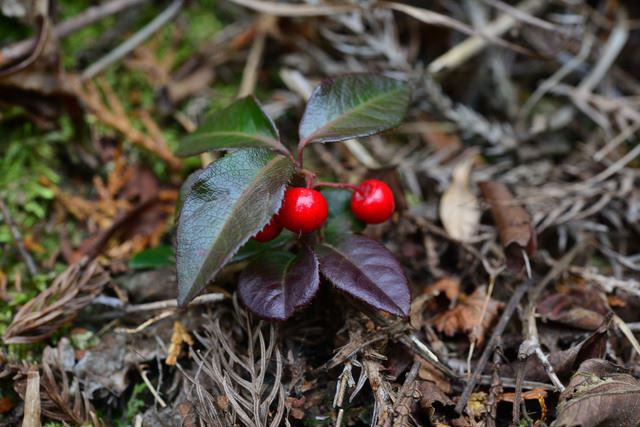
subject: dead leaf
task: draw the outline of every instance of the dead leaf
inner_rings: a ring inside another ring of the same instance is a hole
[[[469,157],[454,168],[453,173],[452,181],[449,187],[442,196],[439,206],[439,212],[440,218],[446,231],[453,239],[464,242],[470,241],[475,234],[480,220],[481,213],[479,207],[479,203],[476,197],[470,189],[470,175],[474,157]]]
[[[483,343],[487,332],[497,315],[499,310],[503,304],[490,298],[487,300],[484,285],[474,290],[474,293],[467,297],[461,296],[457,305],[452,309],[438,316],[434,320],[434,325],[437,330],[444,333],[449,337],[462,332],[467,333],[470,341],[480,345]]]
[[[491,212],[494,219],[509,268],[514,271],[521,271],[525,264],[523,252],[532,257],[537,247],[536,234],[531,222],[531,218],[528,212],[517,202],[512,194],[504,184],[490,181],[478,183],[484,198],[491,204]]]
[[[583,362],[575,375],[573,375],[568,386],[560,397],[557,419],[550,426],[555,427],[605,427],[609,426],[626,427],[632,427],[640,425],[640,406],[637,402],[640,398],[640,382],[621,368],[605,360],[599,359],[590,359]]]
[[[93,399],[110,395],[119,396],[129,387],[129,372],[137,361],[144,361],[144,357],[140,356],[143,346],[137,345],[136,354],[134,359],[127,348],[127,336],[122,333],[111,333],[103,337],[99,345],[86,352],[84,356],[74,367],[74,374],[83,382],[88,399]]]
[[[606,298],[603,294],[594,288],[572,284],[563,288],[561,293],[555,293],[543,299],[537,306],[536,311],[543,319],[553,321],[565,325],[592,331],[598,329],[603,323],[607,315],[611,310],[608,305]]]
[[[446,276],[429,285],[412,301],[410,309],[410,323],[413,328],[419,329],[424,326],[425,319],[429,320],[434,314],[443,310],[442,301],[436,299],[439,295],[444,294],[448,301],[453,301],[458,297],[460,290],[460,279],[453,277]]]
[[[437,369],[430,363],[417,356],[416,356],[414,360],[420,363],[420,368],[418,372],[418,378],[427,382],[432,383],[443,393],[447,394],[451,393],[452,389],[451,384],[445,375],[441,371]]]
[[[420,394],[420,406],[425,409],[429,409],[433,407],[433,404],[437,402],[444,406],[454,406],[455,404],[447,395],[443,393],[441,389],[431,382],[419,380],[417,383],[417,388]]]
[[[434,296],[438,296],[443,292],[449,301],[454,301],[458,296],[460,292],[460,281],[457,277],[445,276],[428,286],[423,292],[423,294]]]
[[[412,328],[416,329],[420,329],[423,324],[423,312],[424,312],[428,302],[434,297],[426,294],[422,294],[413,299],[410,306],[410,313],[409,322]]]

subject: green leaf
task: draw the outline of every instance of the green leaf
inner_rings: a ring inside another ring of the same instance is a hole
[[[175,152],[177,156],[188,156],[210,151],[240,148],[268,148],[287,153],[286,148],[280,143],[277,129],[272,121],[261,108],[253,95],[237,100],[226,108],[206,116],[203,123],[194,133],[187,136]]]
[[[240,248],[229,263],[240,262],[266,251],[270,251],[284,246],[293,240],[298,236],[287,230],[283,230],[279,236],[272,240],[264,243],[258,242],[252,239]]]
[[[293,172],[293,165],[288,158],[274,154],[265,149],[248,149],[234,152],[211,164],[199,174],[185,200],[178,220],[177,245],[178,300],[181,305],[195,297],[232,257],[241,246],[267,223],[278,209],[282,201],[285,187]]]
[[[137,253],[129,260],[129,268],[134,269],[148,269],[165,267],[171,265],[175,261],[173,255],[173,249],[167,245],[161,245],[156,247],[144,250]]]
[[[185,180],[181,186],[176,204],[176,217],[179,217],[183,205],[186,198],[189,194],[193,185],[197,180],[201,173],[205,172],[205,169],[198,169],[189,175]]]
[[[399,125],[405,115],[409,102],[409,88],[405,83],[388,77],[374,74],[352,74],[325,80],[313,92],[307,104],[299,129],[300,145],[303,146],[311,142],[320,142],[339,141],[374,134]]]
[[[365,228],[365,224],[354,216],[351,210],[351,203],[352,191],[346,189],[336,188],[327,188],[320,190],[327,202],[329,207],[329,215],[324,227],[325,235],[328,240],[332,240],[346,233],[360,232]]]

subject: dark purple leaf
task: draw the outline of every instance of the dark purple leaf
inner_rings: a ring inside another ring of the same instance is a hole
[[[383,245],[372,239],[364,236],[347,234],[335,242],[327,242],[317,245],[316,250],[320,264],[320,272],[338,288],[375,308],[383,310],[395,315],[406,317],[409,313],[410,303],[410,291],[408,282],[400,264],[395,258]]]
[[[256,259],[241,274],[238,287],[239,296],[245,305],[254,313],[260,317],[268,319],[283,320],[287,319],[299,308],[308,304],[317,293],[319,286],[319,278],[318,261],[312,250],[305,246],[296,256],[288,252],[271,252]]]

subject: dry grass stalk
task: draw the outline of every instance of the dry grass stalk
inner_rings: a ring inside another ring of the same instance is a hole
[[[26,389],[24,397],[25,405],[22,427],[41,427],[41,405],[39,389],[40,391],[40,375],[38,369],[35,367],[31,367],[27,373],[26,385]]]
[[[264,322],[254,322],[248,313],[234,299],[234,310],[229,319],[223,310],[216,311],[205,327],[205,333],[196,337],[207,350],[203,353],[197,353],[193,356],[198,364],[197,372],[191,380],[195,386],[195,392],[199,401],[200,417],[209,425],[221,426],[234,425],[242,425],[250,427],[278,427],[284,416],[286,394],[282,381],[283,361],[277,342],[276,327],[272,324],[268,326],[268,336],[263,333]],[[231,321],[223,326],[223,321]]]
[[[78,312],[92,301],[100,293],[109,280],[109,276],[95,260],[90,262],[85,259],[72,265],[59,275],[50,286],[20,308],[4,334],[3,339],[5,344],[28,344],[40,341],[54,334],[61,326],[75,318]]]

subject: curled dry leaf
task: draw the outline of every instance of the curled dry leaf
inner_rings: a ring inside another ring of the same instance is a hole
[[[411,304],[410,317],[410,323],[413,328],[420,329],[423,325],[424,318],[430,319],[438,308],[438,303],[432,300],[443,293],[449,301],[454,301],[458,296],[460,292],[460,280],[454,277],[446,276],[429,285],[423,290],[422,294],[416,297]]]
[[[437,385],[429,381],[419,380],[417,382],[417,388],[419,395],[420,393],[419,402],[421,407],[426,410],[430,410],[436,402],[440,404],[440,405],[453,407],[454,403]]]
[[[434,319],[434,325],[437,330],[451,336],[463,332],[467,334],[471,342],[475,342],[478,346],[483,343],[489,328],[493,322],[503,304],[490,298],[487,299],[484,285],[476,289],[473,294],[466,297],[461,296],[457,305],[452,309],[440,315]]]
[[[52,335],[62,326],[73,319],[81,309],[88,305],[102,290],[109,281],[109,276],[96,261],[88,262],[85,258],[69,267],[55,279],[52,285],[47,288],[20,308],[4,334],[3,339],[5,344],[28,344],[40,341]]]
[[[470,189],[470,174],[474,158],[470,157],[455,167],[453,171],[453,178],[449,187],[442,196],[439,207],[439,215],[445,229],[450,236],[454,239],[464,242],[469,242],[475,233],[480,220],[481,213],[479,207],[479,203],[476,197]]]
[[[458,296],[460,292],[460,280],[455,277],[447,276],[438,280],[427,287],[423,292],[424,294],[432,296],[437,296],[443,293],[449,301],[454,301]]]
[[[505,254],[507,265],[511,270],[520,271],[525,266],[524,252],[530,256],[534,255],[537,245],[536,236],[529,213],[516,201],[513,195],[504,184],[496,182],[481,182],[479,186],[484,198],[490,203],[492,213]]]
[[[551,427],[603,427],[607,426],[630,427],[640,425],[640,406],[638,402],[640,395],[640,382],[621,368],[607,361],[600,359],[589,359],[582,363],[578,371],[571,379],[569,385],[561,395],[558,407],[558,415]]]

